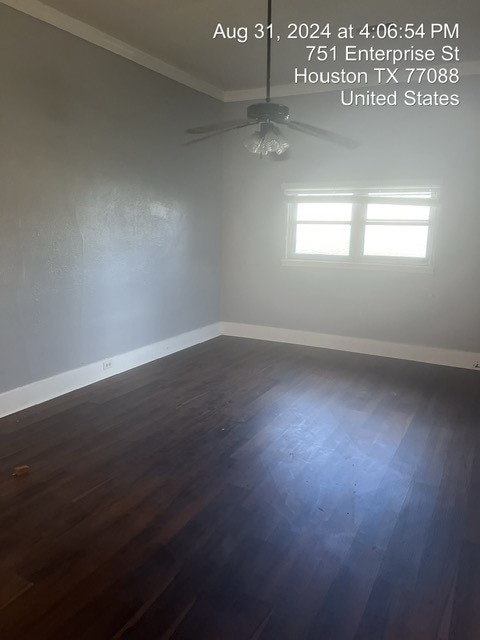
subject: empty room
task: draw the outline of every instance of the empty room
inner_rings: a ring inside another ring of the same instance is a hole
[[[309,0],[0,0],[0,639],[13,640],[480,640],[480,8],[477,1]]]

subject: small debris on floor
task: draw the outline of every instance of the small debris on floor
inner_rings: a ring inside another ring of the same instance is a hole
[[[30,473],[30,467],[27,465],[22,465],[14,468],[14,470],[13,477],[17,477],[27,475]]]

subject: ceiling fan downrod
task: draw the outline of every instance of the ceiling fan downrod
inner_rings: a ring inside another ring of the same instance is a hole
[[[273,29],[269,31],[269,28],[272,23],[272,0],[268,0],[267,13],[267,27],[265,31],[266,35],[267,43],[267,62],[266,85],[266,102],[271,102],[270,94],[271,72],[271,47],[272,33]]]
[[[290,144],[281,134],[278,125],[282,125],[299,132],[334,143],[347,148],[356,148],[356,142],[340,134],[305,123],[290,119],[289,109],[287,106],[271,102],[271,53],[273,33],[272,16],[272,0],[267,0],[267,25],[264,31],[267,42],[266,87],[266,97],[264,102],[248,105],[246,119],[234,120],[227,122],[219,122],[198,127],[187,129],[188,134],[204,134],[203,137],[184,143],[190,145],[233,130],[247,127],[260,125],[260,130],[256,131],[245,141],[244,145],[250,152],[262,157],[267,156],[273,159],[284,159],[288,157],[287,150]]]

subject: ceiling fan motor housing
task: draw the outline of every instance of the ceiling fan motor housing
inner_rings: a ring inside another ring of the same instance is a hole
[[[286,122],[289,117],[289,108],[286,106],[269,102],[264,102],[250,105],[247,110],[247,117],[250,119],[265,122],[271,121],[279,123]]]

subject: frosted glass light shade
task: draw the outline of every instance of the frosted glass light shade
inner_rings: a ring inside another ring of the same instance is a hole
[[[261,125],[261,130],[253,133],[244,143],[247,150],[262,157],[271,154],[282,155],[289,147],[289,143],[280,133],[277,127],[275,127],[270,123],[265,123]]]

